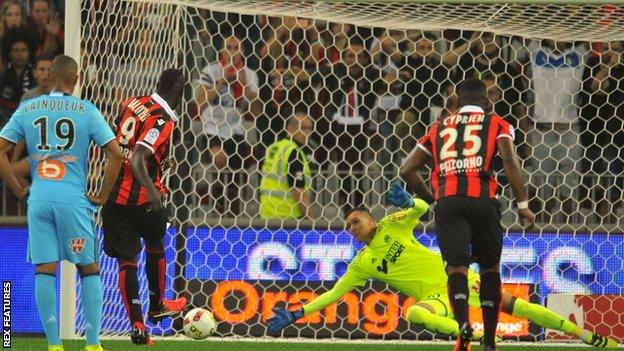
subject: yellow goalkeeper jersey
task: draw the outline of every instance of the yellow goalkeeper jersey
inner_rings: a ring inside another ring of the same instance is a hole
[[[364,286],[368,279],[372,278],[383,281],[404,294],[414,298],[419,301],[434,293],[446,292],[447,277],[441,255],[432,251],[418,242],[414,237],[413,232],[414,228],[419,222],[420,217],[428,211],[428,204],[422,200],[415,198],[413,207],[408,209],[390,214],[379,221],[375,235],[371,242],[360,250],[349,265],[345,273],[336,283],[333,288],[304,306],[305,315],[319,310],[336,301],[357,286]]]

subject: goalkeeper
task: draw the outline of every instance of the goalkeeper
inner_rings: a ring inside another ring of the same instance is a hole
[[[408,207],[404,210],[388,215],[376,223],[368,209],[360,208],[351,211],[346,218],[349,231],[358,242],[366,243],[349,265],[344,275],[339,279],[331,290],[324,293],[297,310],[291,312],[284,308],[273,308],[275,315],[268,320],[269,332],[278,333],[296,320],[320,310],[337,301],[357,286],[364,286],[368,279],[375,278],[385,282],[404,294],[415,299],[417,303],[408,309],[407,316],[408,320],[433,332],[455,336],[459,336],[459,328],[449,304],[446,285],[447,279],[441,256],[417,242],[413,236],[414,227],[419,223],[419,218],[428,211],[428,204],[419,198],[411,199],[407,192],[398,184],[394,184],[388,194],[388,201],[397,207]],[[579,337],[585,344],[601,347],[618,347],[618,343],[610,338],[583,329],[575,324],[544,307],[515,297],[508,293],[503,293],[502,304],[502,311],[517,317],[525,318],[543,327],[561,331],[569,335]],[[469,271],[468,280],[472,290],[469,296],[469,304],[476,307],[480,306],[479,294],[477,290],[479,275],[473,271]],[[483,336],[474,334],[473,339],[478,340]]]

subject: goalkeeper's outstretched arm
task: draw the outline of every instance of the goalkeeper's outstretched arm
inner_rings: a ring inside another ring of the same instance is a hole
[[[343,277],[338,280],[331,290],[327,291],[300,308],[292,312],[285,308],[278,307],[273,309],[275,315],[268,320],[268,328],[270,333],[277,333],[293,323],[297,320],[305,316],[320,310],[337,301],[358,285],[363,285],[366,280],[357,278],[348,270]]]

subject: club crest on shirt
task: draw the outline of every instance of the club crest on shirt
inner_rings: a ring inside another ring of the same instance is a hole
[[[151,144],[154,144],[158,138],[159,136],[159,131],[155,128],[151,128],[147,133],[144,139],[147,142]]]
[[[83,251],[85,244],[85,239],[84,237],[80,237],[78,238],[72,238],[71,241],[70,248],[71,246],[72,253],[80,253]]]

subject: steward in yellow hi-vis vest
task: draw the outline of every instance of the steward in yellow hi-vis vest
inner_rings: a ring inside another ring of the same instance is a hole
[[[306,217],[314,220],[314,213],[311,206],[311,172],[308,160],[302,148],[306,143],[314,128],[314,124],[311,118],[302,113],[297,113],[287,121],[286,137],[274,143],[267,148],[265,158],[261,169],[262,173],[262,179],[260,185],[260,216],[264,219],[296,219]]]

